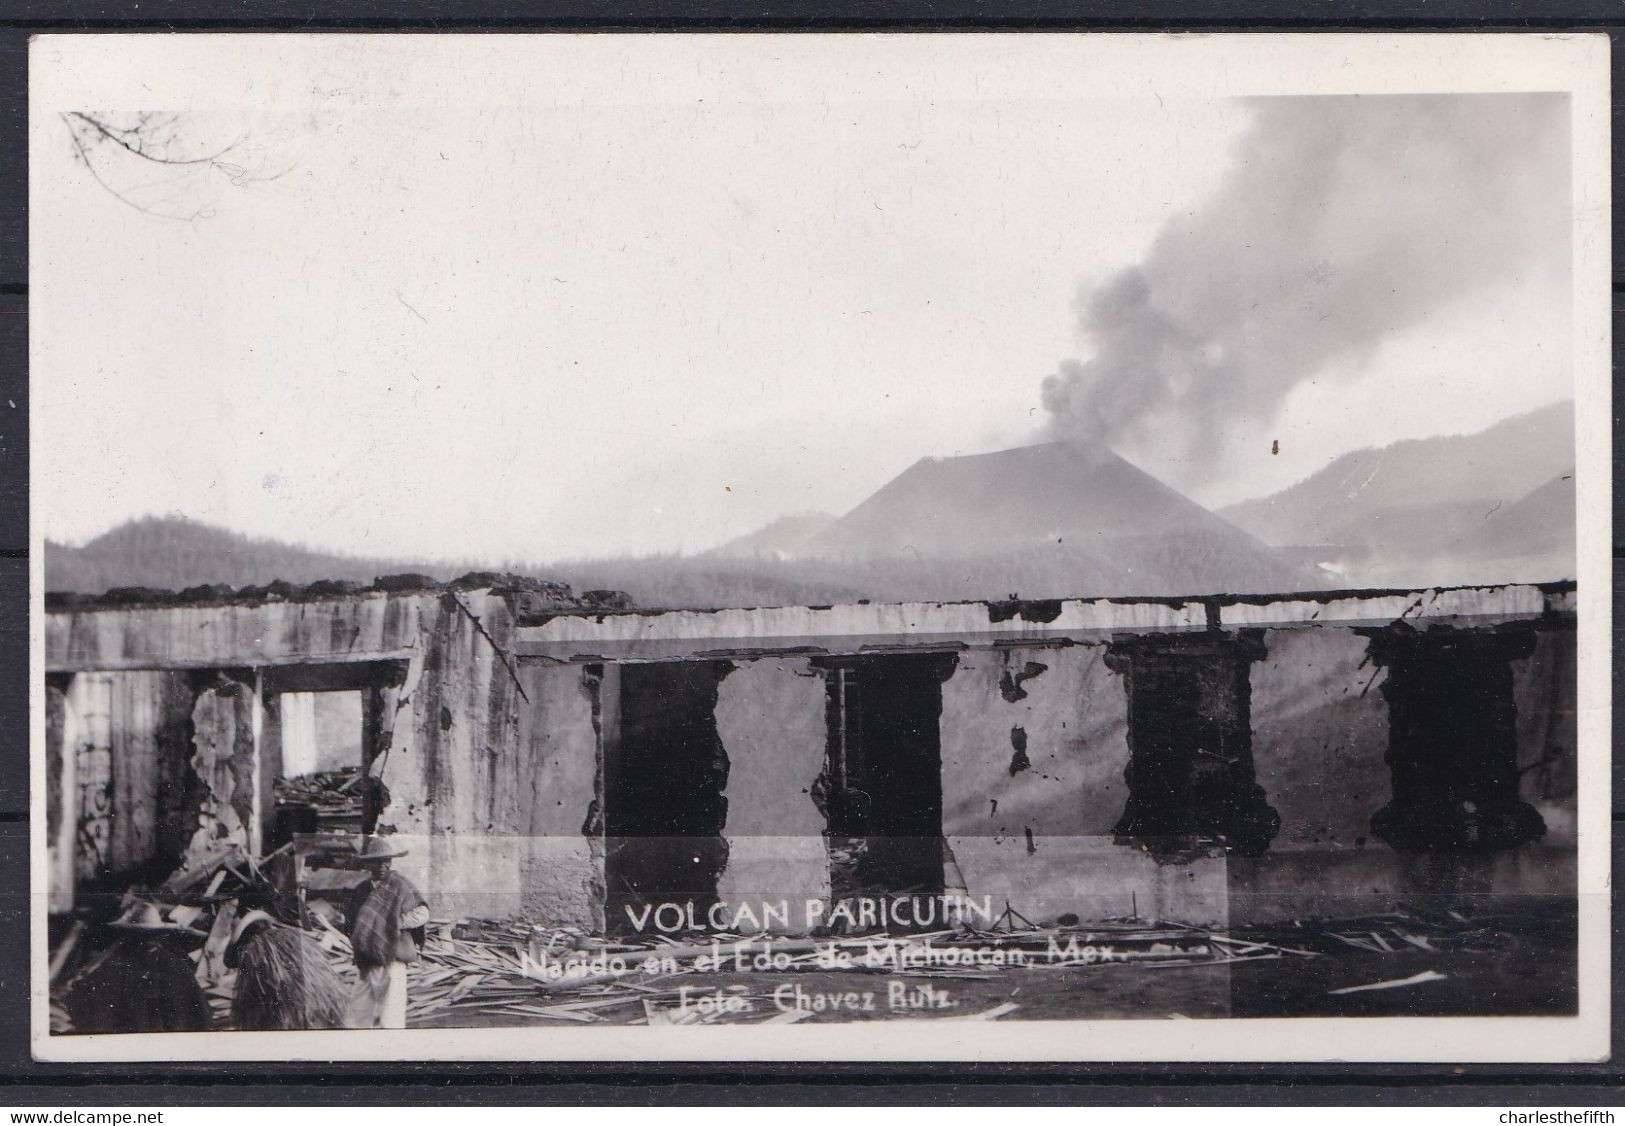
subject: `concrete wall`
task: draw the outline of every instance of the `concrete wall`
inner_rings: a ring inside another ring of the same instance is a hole
[[[520,746],[529,763],[522,772],[529,787],[523,796],[528,805],[525,847],[520,866],[521,910],[526,916],[549,924],[601,928],[604,891],[602,839],[592,822],[598,795],[598,716],[601,688],[597,678],[583,666],[546,667],[528,664],[522,671],[531,703],[520,712]]]
[[[729,761],[724,832],[729,854],[718,883],[719,896],[724,901],[756,903],[828,898],[830,887],[829,857],[823,840],[824,820],[812,798],[812,787],[824,765],[826,736],[824,675],[804,658],[743,661],[721,682],[716,713],[718,730]]]
[[[1577,654],[1572,623],[1539,632],[1533,655],[1513,663],[1520,768],[1520,795],[1541,812],[1548,829],[1544,844],[1551,846],[1573,846],[1576,830],[1574,814],[1577,783],[1576,679]]]
[[[525,674],[509,654],[515,613],[508,599],[485,591],[445,592],[431,598],[415,598],[399,615],[383,615],[386,627],[393,621],[415,620],[419,629],[377,751],[374,769],[389,791],[390,803],[380,816],[379,831],[398,835],[410,854],[397,865],[430,895],[435,917],[502,916],[517,914],[523,902],[522,874],[530,860],[536,767],[534,742],[521,743],[520,714],[538,701],[526,701]],[[379,644],[388,644],[391,631],[386,628]]]
[[[1539,629],[1534,654],[1513,664],[1520,765],[1548,764],[1522,775],[1519,795],[1539,809],[1549,829],[1544,841],[1504,853],[1444,858],[1400,855],[1371,833],[1371,816],[1390,799],[1387,707],[1380,690],[1387,671],[1375,668],[1367,658],[1367,639],[1350,629],[1329,627],[1267,630],[1267,657],[1252,668],[1253,750],[1258,779],[1282,817],[1281,833],[1261,858],[1229,858],[1230,909],[1233,921],[1347,915],[1388,910],[1398,901],[1446,906],[1458,896],[1476,894],[1571,894],[1574,888],[1574,635],[1571,626],[1558,622]]]
[[[57,851],[72,849],[74,879],[89,881],[118,880],[179,861],[195,827],[197,796],[189,784],[192,768],[191,713],[192,691],[185,674],[149,671],[80,674],[67,683],[65,692],[53,688],[55,722],[49,728],[57,777],[53,843]]]
[[[74,743],[64,752],[74,761],[74,795],[76,803],[74,875],[80,880],[92,880],[109,874],[115,865],[112,853],[112,677],[103,673],[76,677],[66,696],[74,718]]]
[[[822,898],[830,887],[823,819],[811,796],[825,758],[824,675],[807,654],[943,647],[959,627],[957,666],[942,688],[941,746],[946,885],[1011,905],[1034,921],[1129,914],[1210,924],[1382,907],[1403,896],[1572,887],[1575,758],[1573,594],[1561,589],[1507,588],[1481,592],[1424,592],[1283,599],[816,608],[698,614],[544,614],[507,592],[477,589],[367,593],[324,601],[70,608],[47,615],[47,668],[53,676],[51,751],[60,803],[54,871],[91,879],[138,863],[179,838],[192,858],[224,842],[257,849],[269,811],[279,736],[272,673],[306,667],[360,670],[380,705],[369,755],[392,797],[379,822],[412,850],[399,867],[426,889],[436,917],[525,915],[548,923],[603,926],[602,760],[618,739],[619,660],[732,659],[716,700],[717,729],[729,761],[722,897],[730,901]],[[1370,815],[1389,800],[1386,703],[1361,630],[1384,624],[1383,615],[1458,625],[1526,621],[1539,630],[1533,654],[1514,665],[1521,796],[1540,810],[1549,830],[1541,844],[1469,863],[1401,856],[1370,835]],[[1259,628],[1266,655],[1250,667],[1252,754],[1257,780],[1282,823],[1267,853],[1251,860],[1220,854],[1159,859],[1112,836],[1126,797],[1128,710],[1123,678],[1102,657],[1114,637],[1209,628]],[[72,856],[61,812],[76,802]]]
[[[77,720],[69,701],[67,687],[61,677],[48,682],[45,693],[46,761],[46,810],[48,901],[51,913],[66,913],[74,908],[75,871],[77,864],[77,819],[79,806],[76,774]]]
[[[221,846],[235,844],[255,853],[261,850],[263,821],[270,796],[264,792],[264,778],[260,769],[259,748],[264,719],[255,677],[243,679],[223,678],[215,685],[203,687],[196,695],[191,716],[195,751],[190,765],[202,788],[195,824],[182,864],[183,868]]]
[[[942,729],[944,834],[968,895],[993,897],[997,910],[1006,901],[1035,922],[1049,922],[1066,913],[1088,918],[1140,915],[1209,923],[1225,921],[1224,863],[1201,861],[1174,868],[1159,864],[1143,851],[1114,844],[1112,832],[1127,797],[1127,701],[1121,677],[1106,667],[1104,643],[1060,648],[1019,648],[963,654],[944,690]]]
[[[1264,635],[1266,656],[1251,667],[1253,750],[1256,777],[1281,817],[1281,830],[1265,856],[1252,860],[1233,858],[1230,863],[1231,916],[1238,922],[1312,914],[1327,915],[1382,909],[1405,885],[1397,856],[1371,834],[1370,817],[1390,799],[1387,704],[1380,690],[1386,672],[1373,666],[1367,656],[1367,639],[1348,628],[1269,629]]]
[[[48,671],[180,668],[244,667],[323,660],[362,659],[378,655],[404,655],[417,645],[422,630],[421,615],[436,613],[437,594],[392,595],[379,593],[311,602],[266,601],[217,605],[144,605],[113,607],[100,605],[49,612],[45,627]]]
[[[1542,628],[1532,657],[1514,663],[1519,742],[1523,798],[1539,808],[1549,827],[1545,841],[1507,854],[1439,861],[1398,854],[1371,833],[1370,819],[1390,798],[1387,704],[1380,690],[1385,672],[1369,663],[1366,637],[1347,626],[1299,626],[1264,631],[1266,654],[1250,671],[1254,772],[1282,826],[1262,857],[1214,856],[1167,865],[1113,841],[1111,831],[1126,798],[1127,718],[1122,680],[1099,660],[1104,647],[1014,648],[965,654],[944,690],[943,737],[944,834],[969,894],[991,894],[1039,922],[1070,912],[1085,918],[1129,914],[1199,923],[1231,923],[1391,909],[1395,902],[1471,893],[1568,892],[1573,889],[1574,731],[1574,640],[1571,628]]]
[[[373,761],[392,798],[379,829],[400,834],[411,853],[399,863],[402,871],[437,893],[436,914],[513,915],[522,905],[521,863],[531,852],[534,779],[533,743],[521,745],[519,717],[525,706],[522,672],[510,654],[517,599],[485,589],[394,594],[374,593],[326,601],[70,609],[48,616],[48,668],[70,678],[66,698],[77,710],[75,767],[91,848],[80,848],[79,876],[86,879],[112,864],[115,822],[125,837],[144,840],[152,815],[135,809],[117,819],[97,811],[113,804],[114,685],[173,683],[174,676],[197,678],[189,697],[193,772],[200,787],[187,861],[227,842],[258,851],[273,799],[270,791],[280,748],[261,745],[268,732],[258,668],[396,669]],[[138,749],[117,756],[129,760],[123,778],[148,755]],[[548,737],[557,745],[569,726]],[[153,726],[135,718],[131,731]],[[563,913],[585,920],[578,906]]]

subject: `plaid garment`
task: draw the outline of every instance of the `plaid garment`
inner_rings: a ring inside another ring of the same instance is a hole
[[[358,967],[383,966],[395,961],[399,938],[403,929],[411,929],[409,918],[418,917],[420,907],[426,922],[427,908],[425,899],[407,879],[397,872],[392,871],[379,880],[374,880],[370,890],[357,913],[350,937],[355,960]]]

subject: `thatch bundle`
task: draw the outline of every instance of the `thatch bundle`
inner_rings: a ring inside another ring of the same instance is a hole
[[[237,1028],[244,1030],[330,1029],[343,1027],[343,1016],[348,990],[313,939],[304,930],[261,919],[244,929],[235,946],[237,979],[231,1007]]]

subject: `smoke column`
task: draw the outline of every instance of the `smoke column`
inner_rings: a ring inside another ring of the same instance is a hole
[[[1495,285],[1568,285],[1570,207],[1568,97],[1538,94],[1369,97],[1295,97],[1250,100],[1253,119],[1239,140],[1228,175],[1205,206],[1167,221],[1143,261],[1077,298],[1079,332],[1092,358],[1066,361],[1042,383],[1051,437],[1181,445],[1194,474],[1212,455],[1215,426],[1240,418],[1270,418],[1294,386],[1337,360],[1366,354],[1386,336],[1463,301],[1501,299]]]

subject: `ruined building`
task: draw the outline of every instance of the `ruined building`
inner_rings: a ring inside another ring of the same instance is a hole
[[[701,926],[716,904],[840,902],[854,897],[957,895],[1041,921],[1131,915],[1208,924],[1347,913],[1432,894],[1573,893],[1575,850],[1575,592],[1573,584],[1241,597],[939,603],[644,612],[570,598],[566,589],[490,575],[453,583],[381,582],[371,587],[51,599],[45,620],[48,822],[54,911],[137,880],[153,881],[231,841],[256,854],[275,844],[279,778],[308,769],[312,703],[345,699],[362,786],[364,827],[400,835],[411,852],[399,865],[429,894],[436,916],[517,916],[611,932],[634,929],[656,904],[688,905]],[[791,931],[814,925],[801,909],[763,922]]]

